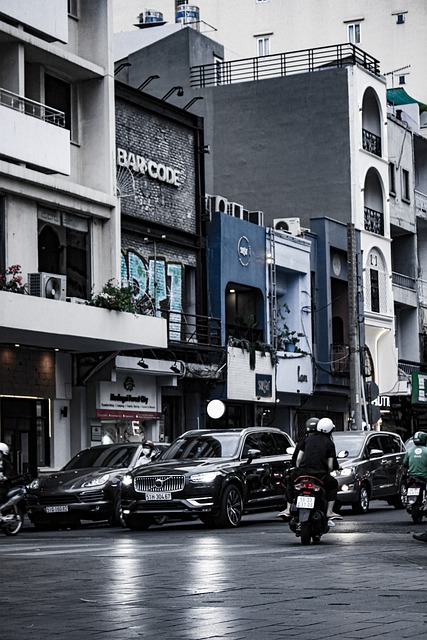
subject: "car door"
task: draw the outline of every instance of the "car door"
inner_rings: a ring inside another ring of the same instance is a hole
[[[368,436],[366,444],[366,450],[369,461],[369,471],[371,480],[372,492],[372,498],[379,498],[387,494],[388,488],[388,473],[387,468],[390,464],[385,455],[383,447],[383,439],[380,434],[377,434]],[[375,454],[375,450],[382,453]]]
[[[270,438],[267,438],[265,432],[252,432],[245,437],[242,452],[242,471],[244,474],[246,482],[246,502],[248,506],[255,507],[259,507],[268,503],[274,493],[272,488],[270,459],[272,449],[274,452],[274,442],[270,434]],[[248,451],[255,448],[261,452],[261,456],[256,457],[248,460]]]
[[[400,482],[403,472],[402,463],[404,454],[400,439],[397,435],[387,434],[383,434],[383,447],[386,461],[385,466],[387,478],[388,495],[398,492]]]

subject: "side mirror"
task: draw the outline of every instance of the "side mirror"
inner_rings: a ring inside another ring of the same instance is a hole
[[[261,451],[258,449],[249,449],[247,453],[247,456],[242,456],[248,458],[248,461],[251,461],[252,459],[261,457]]]
[[[296,447],[291,446],[286,448],[286,453],[289,455],[293,455],[293,454],[295,451]]]
[[[342,459],[348,457],[349,453],[347,450],[342,450],[338,452],[337,457],[337,458]]]
[[[384,452],[381,450],[377,449],[373,449],[369,451],[369,458],[373,458],[382,456]]]

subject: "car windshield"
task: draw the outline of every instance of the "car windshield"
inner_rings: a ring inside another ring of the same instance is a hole
[[[63,470],[67,470],[93,468],[114,467],[120,468],[123,467],[129,467],[135,454],[136,447],[132,446],[106,447],[99,446],[84,450],[79,453],[66,464]]]
[[[349,436],[344,434],[334,433],[333,438],[337,454],[341,451],[348,451],[348,458],[353,458],[358,457],[363,447],[365,440],[365,435],[353,435]]]
[[[237,454],[238,447],[240,439],[240,434],[236,433],[221,433],[219,434],[193,435],[177,439],[162,455],[162,459],[188,459],[232,457]]]

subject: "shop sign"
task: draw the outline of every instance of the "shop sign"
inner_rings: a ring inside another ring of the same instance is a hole
[[[126,167],[127,168],[135,173],[144,175],[147,174],[150,178],[178,187],[181,185],[180,179],[181,175],[180,171],[164,164],[156,162],[152,160],[120,148],[117,148],[117,165]]]
[[[255,378],[256,382],[256,390],[255,395],[258,397],[264,398],[266,397],[271,398],[272,394],[272,376],[263,374],[256,374]]]
[[[412,372],[412,393],[411,400],[413,404],[423,404],[427,403],[427,375],[422,374],[418,372]]]
[[[109,417],[114,418],[127,417],[149,419],[148,414],[157,418],[159,414],[157,405],[156,378],[139,374],[135,375],[129,375],[125,373],[117,373],[115,382],[107,381],[103,381],[99,382],[97,392],[97,417]]]

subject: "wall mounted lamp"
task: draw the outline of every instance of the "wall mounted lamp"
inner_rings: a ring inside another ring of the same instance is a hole
[[[150,75],[137,89],[141,91],[142,90],[153,80],[155,79],[159,79],[160,76],[158,75]]]
[[[118,65],[118,66],[114,71],[114,75],[116,76],[120,71],[126,67],[132,66],[131,65],[131,63],[127,62],[126,62]]]
[[[168,99],[174,92],[177,92],[177,94],[180,98],[181,97],[184,95],[184,91],[182,86],[175,86],[170,89],[161,100],[164,101]]]
[[[190,108],[196,101],[204,99],[202,96],[198,96],[191,99],[183,108],[183,110],[186,110]]]
[[[142,368],[147,369],[149,368],[149,365],[146,363],[145,362],[143,356],[137,363],[138,366]]]

